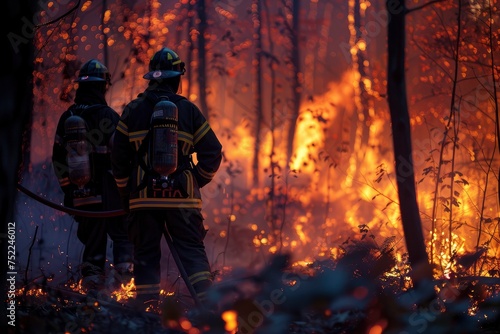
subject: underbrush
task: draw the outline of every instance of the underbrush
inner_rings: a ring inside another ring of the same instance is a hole
[[[427,268],[412,268],[406,263],[398,263],[392,249],[392,241],[389,237],[379,245],[370,237],[355,241],[351,240],[342,245],[343,253],[338,259],[330,259],[299,265],[292,262],[289,254],[275,255],[257,274],[238,269],[218,276],[218,280],[209,293],[208,308],[200,310],[193,307],[189,295],[182,291],[165,296],[158,307],[147,312],[140,312],[109,297],[109,290],[93,295],[80,293],[69,288],[52,288],[48,281],[24,287],[23,292],[16,297],[17,309],[17,332],[26,333],[218,333],[248,333],[274,334],[325,333],[500,333],[500,279],[496,277],[476,277],[466,275],[466,271],[452,273],[449,278],[430,281],[418,280],[419,271]],[[418,285],[414,285],[412,279],[417,278]]]

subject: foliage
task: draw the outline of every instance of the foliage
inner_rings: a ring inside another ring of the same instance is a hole
[[[393,271],[396,264],[393,249],[393,238],[386,238],[379,246],[375,241],[375,237],[364,226],[360,226],[361,238],[350,238],[342,245],[343,253],[338,259],[317,260],[307,265],[294,264],[289,253],[271,257],[268,264],[256,272],[241,269],[225,272],[220,282],[214,285],[208,295],[208,307],[194,310],[190,298],[180,292],[163,298],[159,307],[149,312],[141,312],[133,308],[131,302],[121,304],[109,298],[109,291],[85,295],[76,292],[69,287],[53,289],[47,281],[27,287],[18,297],[19,321],[22,333],[45,333],[78,330],[93,333],[188,333],[196,327],[200,333],[234,333],[234,318],[238,321],[239,333],[271,333],[275,334],[324,333],[366,333],[372,331],[388,333],[498,333],[497,327],[500,322],[500,280],[467,276],[462,272],[455,273],[451,279],[429,281],[417,287],[399,283],[409,281],[410,271]],[[469,259],[469,266],[476,261]],[[462,258],[459,262],[463,264],[466,260]],[[39,293],[36,297],[30,291]]]

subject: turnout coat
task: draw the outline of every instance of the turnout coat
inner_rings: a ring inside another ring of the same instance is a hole
[[[200,189],[213,179],[222,161],[222,146],[209,124],[197,106],[182,96],[160,87],[149,87],[125,107],[115,132],[111,157],[113,172],[121,197],[128,197],[130,211],[145,209],[189,208],[196,209],[201,209],[202,203]],[[143,149],[143,143],[150,129],[150,121],[154,106],[162,99],[166,98],[177,105],[178,111],[178,169],[169,177],[173,180],[172,186],[162,190],[155,190],[151,188],[151,176],[147,166],[149,151]],[[192,157],[195,153],[196,157],[194,163]]]
[[[117,209],[121,205],[117,197],[116,186],[111,173],[110,150],[110,143],[112,135],[119,120],[119,115],[101,99],[83,94],[78,103],[74,104],[60,116],[54,141],[52,157],[53,166],[59,183],[65,195],[64,200],[65,206],[72,207],[82,207],[90,205],[104,205],[102,209]],[[85,187],[91,191],[86,196],[75,196],[75,191],[79,188],[70,182],[66,158],[67,152],[64,122],[72,115],[80,116],[84,119],[87,126],[87,142],[90,153],[91,179]]]

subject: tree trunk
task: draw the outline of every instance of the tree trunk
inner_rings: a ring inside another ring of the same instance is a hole
[[[495,76],[495,63],[494,52],[490,52],[491,68],[491,73],[493,85],[493,92],[492,92],[494,104],[495,116],[496,131],[497,147],[500,151],[500,126],[499,111],[499,107],[497,95],[497,86],[498,82]],[[490,19],[489,24],[489,40],[490,48],[493,49],[494,45],[493,31],[492,27],[494,20],[494,18],[492,6],[489,6],[489,15]],[[500,177],[498,177],[497,187],[498,199],[499,199],[498,203],[500,206]],[[499,171],[498,175],[500,175],[500,167]]]
[[[102,2],[101,13],[101,30],[103,37],[103,58],[104,56],[103,62],[105,66],[109,69],[110,69],[109,60],[108,39],[108,35],[105,31],[105,26],[106,28],[108,22],[104,20],[106,16],[105,14],[107,9],[107,0],[103,0]]]
[[[17,195],[16,185],[20,179],[24,164],[29,156],[28,148],[30,141],[31,115],[33,107],[33,83],[32,79],[34,52],[33,46],[34,28],[32,19],[36,11],[36,2],[26,1],[13,2],[8,1],[3,4],[4,13],[10,20],[2,20],[2,40],[4,55],[7,59],[0,75],[2,86],[0,90],[0,98],[2,105],[0,112],[0,164],[1,168],[0,189],[0,202],[1,222],[0,241],[2,256],[2,262],[1,267],[2,281],[0,294],[4,299],[7,295],[7,289],[6,279],[15,276],[19,277],[20,273],[12,274],[17,272],[15,261],[16,254],[10,251],[20,251],[15,248],[15,234],[19,227],[13,219],[16,195]],[[6,320],[7,304],[3,305],[1,313],[2,319]]]
[[[299,20],[300,0],[293,0],[292,17],[292,25],[290,30],[291,46],[292,44],[291,55],[291,61],[293,70],[292,87],[292,102],[291,106],[292,110],[289,125],[287,147],[287,153],[288,163],[291,163],[295,133],[296,124],[299,116],[301,95],[301,83],[299,78],[300,72],[299,36],[300,28]]]
[[[205,4],[205,0],[197,1],[197,10],[199,21],[198,28],[199,32],[198,39],[198,75],[199,93],[200,109],[204,116],[208,119],[209,117],[209,113],[207,101],[206,63],[206,54],[205,35],[207,23]]]
[[[262,28],[261,5],[261,0],[253,0],[254,4],[253,6],[252,19],[254,26],[255,54],[254,70],[255,74],[255,87],[254,91],[255,111],[256,118],[255,121],[255,129],[254,134],[255,140],[252,167],[252,177],[254,186],[259,184],[259,155],[261,143],[263,119],[262,79]]]
[[[190,98],[191,94],[193,90],[192,88],[193,78],[193,72],[189,69],[192,63],[194,50],[195,50],[194,39],[192,33],[193,29],[195,29],[195,25],[194,21],[195,11],[194,5],[190,1],[188,4],[188,24],[187,33],[189,40],[189,51],[187,54],[186,63],[185,63],[187,70],[186,72],[187,74],[188,89],[186,93],[186,97]]]
[[[410,262],[413,269],[417,268],[417,275],[414,279],[414,284],[423,279],[432,279],[432,274],[428,267],[428,260],[417,202],[412,157],[412,148],[409,117],[406,92],[405,75],[405,7],[404,0],[388,0],[386,4],[389,14],[388,37],[388,67],[387,80],[388,100],[391,118],[396,173],[401,216],[404,234]]]
[[[358,92],[359,95],[356,100],[358,119],[356,130],[356,143],[354,147],[354,152],[356,152],[358,164],[356,168],[356,173],[359,173],[359,166],[364,159],[365,153],[364,148],[368,147],[369,137],[370,117],[369,110],[372,103],[369,93],[365,84],[365,79],[369,79],[368,74],[368,69],[366,65],[365,66],[367,49],[358,48],[355,55],[353,55],[353,61],[356,62],[356,67],[359,74],[359,78],[358,83],[359,87]],[[354,41],[357,45],[364,39],[363,34],[363,26],[366,29],[365,15],[362,10],[360,0],[354,0],[354,26],[355,32]]]
[[[274,56],[274,46],[271,34],[271,16],[267,0],[261,0],[263,9],[262,13],[267,17],[265,17],[266,27],[268,32],[267,37],[268,39],[267,44],[269,48],[267,59],[267,64],[270,77],[270,91],[269,95],[270,105],[270,118],[269,127],[271,135],[271,148],[269,157],[270,165],[270,186],[269,195],[267,203],[268,214],[267,215],[270,228],[274,234],[277,229],[277,222],[276,205],[275,201],[277,184],[276,179],[280,172],[280,165],[278,160],[276,157],[276,151],[277,147],[275,131],[276,131],[276,125],[275,104],[277,103],[276,82],[276,72],[274,66],[277,62]]]

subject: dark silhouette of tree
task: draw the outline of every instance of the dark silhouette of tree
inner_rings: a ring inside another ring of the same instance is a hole
[[[357,105],[358,122],[357,123],[359,128],[356,136],[359,141],[359,146],[355,145],[355,150],[359,147],[365,147],[368,145],[369,135],[369,129],[371,121],[371,117],[369,111],[372,104],[371,97],[365,83],[365,79],[369,79],[369,69],[366,64],[368,60],[367,57],[366,47],[363,48],[357,47],[353,59],[356,63],[356,67],[359,74],[359,78],[358,82],[359,88],[358,92]],[[364,12],[361,8],[360,0],[355,0],[354,3],[353,10],[355,35],[354,39],[356,44],[366,43],[363,31],[366,25]],[[358,164],[361,164],[363,160],[363,154],[358,155]],[[357,173],[360,168],[356,168]]]
[[[267,0],[262,0],[263,12],[265,16],[266,27],[268,32],[267,37],[267,44],[269,49],[264,54],[267,63],[267,67],[270,77],[270,91],[269,98],[270,102],[269,113],[269,127],[271,138],[271,148],[269,157],[270,165],[270,182],[269,193],[267,201],[267,219],[272,231],[276,231],[277,224],[276,203],[276,190],[277,192],[276,178],[280,173],[280,165],[276,155],[277,147],[275,131],[276,131],[276,118],[275,111],[278,98],[276,91],[276,72],[274,66],[279,64],[278,60],[274,55],[274,46],[271,33],[271,15]]]
[[[491,75],[493,83],[493,91],[492,95],[493,95],[495,115],[496,134],[497,144],[497,148],[500,148],[500,126],[499,109],[499,105],[497,95],[497,86],[498,80],[495,76],[495,62],[494,53],[490,51],[491,69]],[[493,27],[493,10],[491,4],[488,9],[489,18],[490,18],[488,26],[489,45],[493,50],[494,37],[493,30],[492,25]],[[499,201],[500,205],[500,169],[499,167],[498,178],[497,176],[498,181],[497,183],[498,187],[497,189]]]
[[[426,252],[422,226],[417,203],[412,154],[411,130],[410,125],[407,101],[405,67],[405,54],[406,36],[405,21],[406,9],[404,0],[390,0],[386,2],[389,18],[387,41],[388,53],[387,86],[388,100],[390,112],[395,162],[395,166],[401,217],[406,244],[410,262],[413,268],[428,268],[428,257]],[[419,279],[432,279],[432,272],[425,270],[413,279],[416,284]]]
[[[103,0],[102,2],[101,13],[101,23],[102,27],[103,43],[103,64],[109,68],[109,60],[108,41],[108,33],[107,33],[105,28],[107,25],[109,19],[110,18],[106,16],[106,11],[108,10],[107,5],[107,0]]]
[[[254,131],[255,141],[253,154],[252,171],[252,178],[255,185],[259,184],[259,154],[261,143],[263,120],[264,122],[264,105],[262,97],[263,78],[262,63],[262,25],[261,4],[261,0],[254,0],[252,4],[252,19],[254,27],[255,59],[254,65],[255,79],[254,96],[255,106],[254,106],[256,121],[255,119]]]
[[[15,272],[17,267],[13,268],[8,260],[7,248],[10,244],[9,251],[15,250],[15,243],[9,243],[9,238],[16,229],[14,218],[14,205],[17,193],[16,185],[20,178],[24,165],[27,160],[30,137],[31,115],[33,107],[33,83],[32,79],[34,54],[33,39],[35,24],[33,20],[37,9],[36,2],[28,1],[21,1],[15,2],[9,1],[4,4],[3,11],[10,20],[2,20],[2,43],[3,57],[7,59],[0,75],[2,86],[0,92],[2,104],[0,111],[1,174],[0,183],[0,206],[1,222],[0,241],[2,256],[1,274],[2,280],[0,296],[6,300],[6,278],[7,272]],[[1,314],[3,323],[6,323],[7,304],[3,303]]]
[[[207,67],[206,44],[205,37],[207,26],[207,20],[205,4],[204,0],[197,1],[196,6],[199,21],[198,26],[198,77],[200,109],[205,116],[208,120],[209,112],[207,100],[207,83],[206,79],[207,73]]]
[[[193,59],[193,55],[195,48],[195,40],[193,34],[195,27],[195,9],[193,3],[190,1],[188,4],[188,17],[187,22],[188,40],[189,42],[188,47],[188,51],[186,59],[187,74],[186,74],[188,83],[192,83],[193,81],[193,71],[191,71],[190,67],[192,63]],[[187,89],[186,96],[189,97],[193,89],[191,84],[189,84]]]
[[[290,86],[292,91],[291,96],[291,104],[290,102],[291,113],[288,125],[287,157],[289,163],[290,163],[293,151],[296,125],[299,116],[301,97],[301,68],[300,64],[301,62],[299,48],[300,50],[300,19],[299,15],[300,7],[300,0],[292,0],[292,6],[290,7],[287,1],[283,1],[284,7],[291,12],[292,18],[291,25],[289,20],[284,20],[290,40],[290,61],[289,65],[291,68],[292,77]]]

